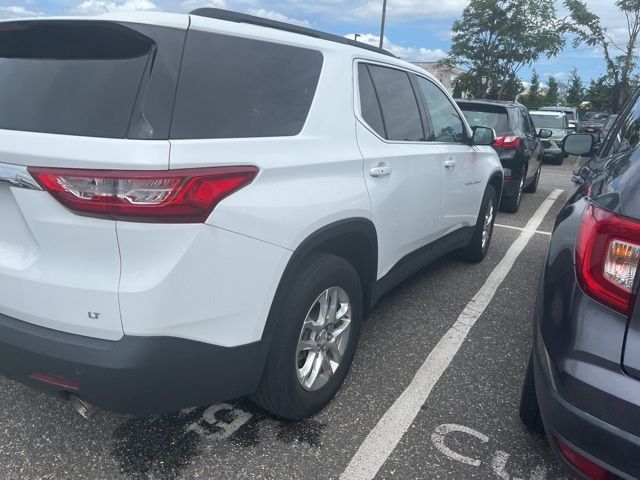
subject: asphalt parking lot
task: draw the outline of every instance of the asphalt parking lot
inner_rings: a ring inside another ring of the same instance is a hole
[[[352,371],[334,402],[317,416],[302,423],[288,423],[272,418],[244,399],[157,417],[133,418],[102,412],[87,422],[63,401],[34,392],[5,379],[0,379],[0,478],[94,478],[339,479],[475,479],[532,480],[568,478],[554,458],[545,440],[528,434],[517,417],[519,397],[531,343],[531,325],[538,279],[555,215],[572,187],[571,176],[575,161],[569,159],[560,167],[545,164],[538,193],[526,195],[518,214],[499,214],[489,255],[480,265],[471,265],[448,256],[400,285],[380,302],[365,325]],[[528,225],[537,231],[521,230]]]

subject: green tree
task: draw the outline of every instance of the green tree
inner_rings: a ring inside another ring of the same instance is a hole
[[[564,24],[563,30],[575,34],[574,47],[583,44],[602,47],[607,71],[607,75],[612,86],[611,90],[613,110],[617,113],[623,107],[624,103],[631,93],[630,86],[633,72],[636,66],[637,58],[635,54],[640,34],[640,0],[616,0],[615,5],[625,17],[626,22],[626,44],[621,44],[615,41],[606,28],[602,25],[600,17],[591,12],[583,0],[565,0],[564,4],[569,11],[571,21]]]
[[[564,42],[560,29],[561,25],[556,19],[554,2],[535,0],[471,0],[463,12],[462,18],[454,22],[452,29],[452,45],[448,61],[454,64],[464,65],[469,70],[465,80],[470,93],[476,98],[486,98],[489,93],[499,99],[504,98],[507,89],[515,88],[515,80],[520,69],[535,62],[542,55],[549,57],[556,55],[562,49]]]
[[[554,76],[549,76],[547,93],[546,94],[545,104],[549,106],[554,106],[558,105],[559,101],[559,85],[557,81]]]
[[[520,78],[517,75],[513,74],[506,78],[492,83],[487,94],[487,98],[492,99],[510,100],[513,101],[523,92],[524,86]]]
[[[595,80],[592,80],[587,91],[587,97],[591,103],[593,110],[598,111],[611,111],[614,107],[612,103],[613,95],[613,87],[608,76],[603,76]]]
[[[529,92],[527,106],[532,109],[537,109],[541,107],[543,102],[540,88],[540,84],[539,77],[535,69],[532,72],[531,82],[530,84],[528,94]]]
[[[581,102],[584,100],[585,90],[584,84],[576,68],[573,68],[569,76],[569,78],[566,95],[566,103],[570,106],[579,107]]]

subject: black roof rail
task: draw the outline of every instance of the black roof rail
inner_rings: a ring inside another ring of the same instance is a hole
[[[299,34],[333,42],[352,46],[364,49],[396,58],[395,55],[386,50],[336,35],[309,28],[246,14],[215,8],[199,8],[190,12],[190,14],[205,17],[232,22],[249,24],[266,27]]]

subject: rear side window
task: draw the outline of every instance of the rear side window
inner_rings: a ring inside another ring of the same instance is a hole
[[[458,104],[471,127],[479,126],[492,128],[498,133],[508,133],[511,129],[507,109],[499,106],[485,105],[465,103]]]
[[[361,114],[363,118],[371,128],[382,137],[386,138],[386,133],[382,116],[376,93],[369,72],[367,65],[361,63],[358,66],[358,76],[360,99]]]
[[[424,137],[423,127],[419,109],[414,91],[407,73],[399,70],[373,65],[368,66],[379,101],[386,132],[386,139],[396,141],[422,141]]]
[[[633,149],[637,149],[640,145],[640,98],[638,98],[630,108],[622,122],[618,122],[619,127],[615,134],[610,137],[605,156],[613,155],[617,153]]]
[[[187,37],[170,136],[175,139],[264,137],[297,135],[302,130],[313,100],[323,64],[323,56],[319,51],[244,38],[194,31],[190,31]]]
[[[7,22],[0,26],[0,129],[114,138],[126,138],[139,89],[145,73],[150,71],[150,60],[157,50],[156,42],[151,38],[125,25],[108,22],[60,21]],[[171,104],[173,91],[166,102]]]
[[[421,77],[418,77],[418,82],[423,93],[430,117],[434,134],[434,139],[429,139],[439,142],[456,143],[463,142],[465,138],[463,124],[456,109],[444,93],[433,83]]]

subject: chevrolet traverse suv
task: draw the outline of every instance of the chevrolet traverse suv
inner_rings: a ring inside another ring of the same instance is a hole
[[[157,413],[248,395],[270,412],[289,419],[307,418],[329,402],[347,375],[366,313],[386,291],[439,256],[455,250],[476,263],[487,253],[502,187],[502,168],[491,146],[495,132],[481,128],[471,129],[450,97],[430,74],[383,51],[321,32],[221,10],[203,9],[188,15],[155,13],[113,14],[92,18],[44,19],[0,22],[0,372],[34,388],[61,393],[75,402],[133,414]]]

